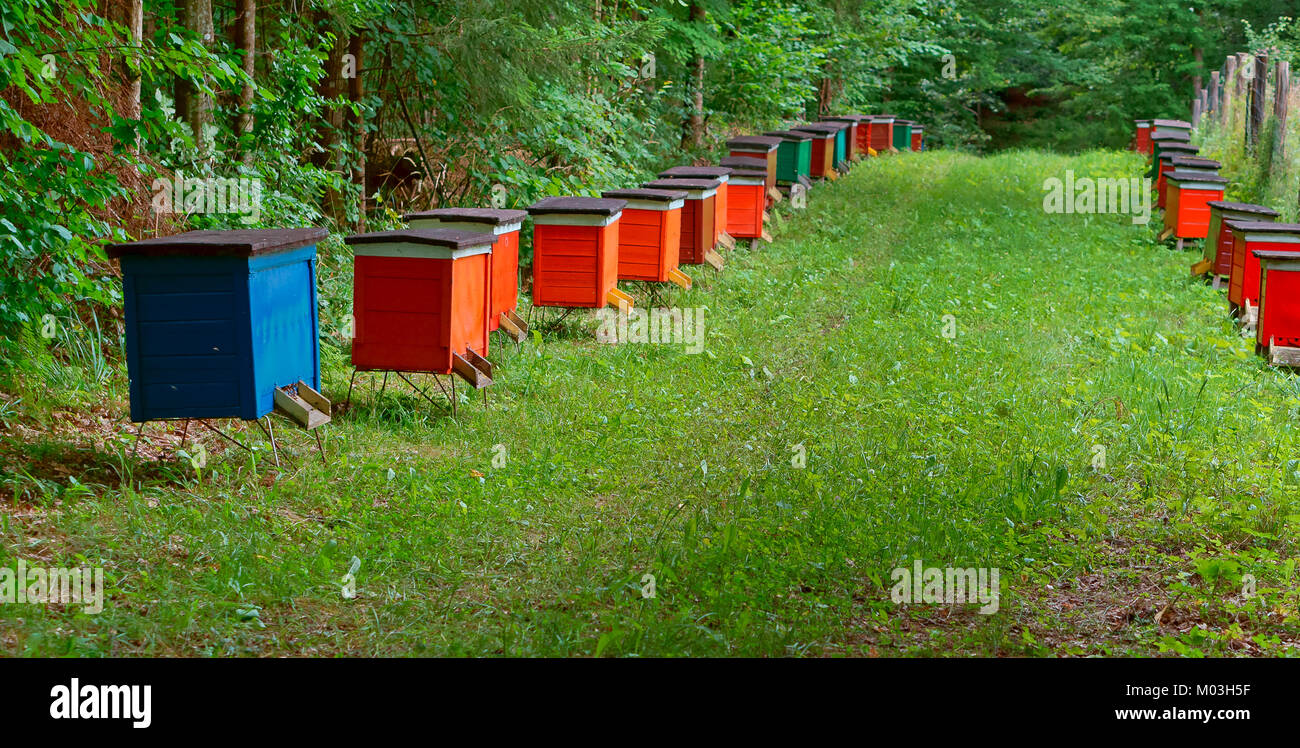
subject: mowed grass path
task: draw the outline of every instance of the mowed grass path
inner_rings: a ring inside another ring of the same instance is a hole
[[[10,654],[329,655],[796,655],[1287,654],[1297,640],[1295,577],[1300,389],[1291,377],[1266,369],[1225,319],[1222,293],[1186,279],[1191,257],[1154,244],[1154,230],[1119,216],[1045,215],[1041,182],[1048,176],[1133,176],[1143,167],[1132,154],[1097,153],[1071,158],[1017,152],[986,158],[932,151],[873,160],[810,194],[808,211],[785,218],[776,244],[732,253],[721,276],[698,268],[695,289],[670,295],[679,307],[706,307],[707,351],[689,356],[680,346],[599,344],[589,319],[516,348],[494,338],[499,374],[490,402],[462,401],[457,423],[392,384],[381,400],[369,383],[329,431],[329,468],[306,451],[307,438],[284,429],[301,462],[278,475],[230,450],[199,474],[180,461],[163,471],[107,455],[132,481],[96,484],[4,508],[4,564],[105,565],[112,590],[99,617],[31,606],[0,606],[0,641]],[[934,567],[998,567],[1003,585],[999,612],[985,617],[966,605],[896,605],[889,601],[890,571],[916,559]],[[350,266],[326,261],[322,274],[331,325],[347,311]],[[350,371],[331,347],[326,390],[341,401]],[[343,597],[340,581],[358,559],[355,598]],[[57,445],[27,445],[25,455],[48,455]]]

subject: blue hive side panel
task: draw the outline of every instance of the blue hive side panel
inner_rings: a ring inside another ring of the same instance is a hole
[[[293,251],[252,259],[249,266],[248,289],[251,318],[251,348],[253,352],[255,413],[245,418],[256,418],[271,412],[274,406],[273,390],[302,380],[320,391],[317,294],[316,289],[316,247],[310,246]]]
[[[126,319],[126,340],[132,421],[174,418],[220,418],[238,416],[247,387],[241,387],[241,368],[248,368],[248,349],[242,344],[240,303],[243,296],[244,261],[228,258],[124,257],[122,263]]]

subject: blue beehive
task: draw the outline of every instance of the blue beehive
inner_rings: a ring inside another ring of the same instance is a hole
[[[193,231],[175,236],[109,246],[108,254],[121,260],[126,324],[125,331],[132,421],[183,418],[239,418],[251,421],[273,411],[275,389],[301,381],[320,390],[316,269],[316,243],[328,234],[323,228],[261,230]]]

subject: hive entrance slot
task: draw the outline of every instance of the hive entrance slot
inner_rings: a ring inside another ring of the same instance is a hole
[[[684,289],[689,290],[692,286],[692,279],[680,270],[676,268],[671,268],[667,274],[668,280],[674,283]]]
[[[1270,364],[1276,366],[1282,366],[1290,368],[1300,368],[1300,347],[1274,345],[1274,341],[1271,337],[1268,349],[1268,359]]]
[[[501,313],[499,317],[499,329],[503,331],[506,335],[518,342],[523,342],[527,339],[529,328],[526,322],[521,318],[512,310],[508,310]]]
[[[330,422],[331,402],[302,381],[298,381],[297,384],[276,388],[273,393],[275,408],[306,429],[311,430]]]
[[[607,294],[605,300],[607,305],[622,309],[624,306],[630,311],[633,307],[633,300],[631,296],[615,287],[610,289]]]
[[[467,350],[465,356],[456,353],[452,353],[452,366],[455,373],[476,389],[481,389],[491,385],[493,381],[491,377],[491,366],[486,360],[471,350]]]
[[[709,249],[704,252],[703,257],[704,261],[716,270],[720,271],[723,269],[724,263],[723,258],[716,251]]]

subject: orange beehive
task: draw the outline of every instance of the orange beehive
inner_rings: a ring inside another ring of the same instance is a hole
[[[777,185],[778,173],[777,169],[778,155],[778,149],[782,141],[780,137],[758,135],[760,136],[744,136],[730,139],[726,143],[730,157],[751,158],[763,159],[766,165],[765,187],[774,189]]]
[[[1211,217],[1208,202],[1221,200],[1227,179],[1212,173],[1200,173],[1182,170],[1165,173],[1167,204],[1164,220],[1165,227],[1172,232],[1172,236],[1177,239],[1206,238]]]
[[[354,235],[344,240],[354,251],[354,306],[355,332],[351,361],[358,370],[451,374],[456,369],[456,356],[474,358],[488,354],[491,274],[490,258],[497,236],[491,233],[444,229],[409,229]]]
[[[620,220],[618,274],[619,279],[658,282],[673,282],[686,288],[690,288],[690,279],[678,270],[681,239],[681,223],[687,192],[678,190],[648,189],[623,189],[603,192],[601,197],[627,201]]]
[[[1217,201],[1211,201],[1207,204],[1210,209],[1210,223],[1203,254],[1203,270],[1219,278],[1229,276],[1231,272],[1234,240],[1232,231],[1226,222],[1233,220],[1250,221],[1274,221],[1279,213],[1265,206],[1245,203]]]
[[[583,197],[547,197],[527,208],[534,221],[532,305],[542,307],[597,308],[626,302],[628,297],[617,290],[620,219],[626,200]]]
[[[716,179],[671,178],[653,181],[641,185],[646,188],[685,191],[687,196],[682,212],[679,264],[718,264],[713,262],[716,231],[714,224],[716,217],[716,196],[720,182]]]
[[[815,178],[830,178],[834,172],[834,155],[836,136],[839,128],[821,123],[799,125],[790,129],[797,132],[804,132],[810,134],[813,138],[811,162],[811,176]]]
[[[764,221],[767,204],[766,195],[766,166],[750,166],[731,164],[734,170],[730,182],[730,192],[728,205],[727,226],[728,233],[737,238],[759,239],[764,237]],[[738,159],[727,159],[737,161],[758,161],[755,159]]]
[[[493,233],[496,237],[489,260],[492,269],[491,300],[489,319],[489,331],[499,330],[502,315],[513,315],[518,303],[518,283],[519,233],[527,212],[520,210],[472,208],[444,208],[407,214],[403,218],[414,228],[442,228],[474,232]]]
[[[714,233],[712,241],[715,246],[726,229],[726,214],[729,197],[729,182],[731,171],[729,167],[713,166],[680,166],[670,168],[659,173],[658,177],[662,179],[698,179],[713,180],[719,182],[713,202],[714,212],[713,229]]]
[[[1259,251],[1294,253],[1300,252],[1300,224],[1290,224],[1261,221],[1226,221],[1234,237],[1233,262],[1230,273],[1228,296],[1231,311],[1239,313],[1250,307],[1259,307],[1260,270],[1259,261],[1254,252]]]

